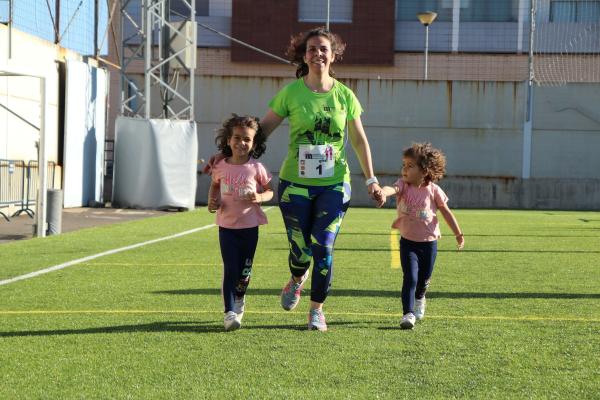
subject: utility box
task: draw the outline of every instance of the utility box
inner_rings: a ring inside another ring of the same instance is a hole
[[[197,26],[195,21],[171,21],[171,25],[177,27],[178,32],[171,31],[170,35],[171,41],[171,47],[173,54],[181,52],[176,58],[170,60],[169,63],[170,68],[175,69],[180,69],[184,67],[191,69],[196,69],[197,35]]]

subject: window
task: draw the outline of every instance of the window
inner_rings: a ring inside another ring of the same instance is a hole
[[[587,22],[600,22],[600,1],[551,1],[550,6],[550,22],[562,23]]]
[[[326,22],[327,16],[327,0],[299,0],[299,8],[298,13],[300,22]],[[329,0],[329,16],[330,22],[337,23],[348,23],[352,22],[352,16],[353,0]]]
[[[172,0],[170,6],[171,15],[172,14],[179,16],[187,17],[191,14],[188,6],[189,0],[185,1],[179,0]],[[209,0],[196,0],[195,4],[196,11],[195,16],[209,16]]]
[[[482,0],[473,0],[469,2],[469,6],[461,9],[460,18],[462,22],[514,22],[518,21],[519,9],[519,0],[496,0],[492,1]]]

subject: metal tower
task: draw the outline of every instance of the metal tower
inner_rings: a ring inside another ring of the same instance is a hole
[[[194,79],[196,46],[195,0],[121,0],[121,25],[122,45],[120,50],[121,56],[121,115],[150,119],[155,118],[194,120]],[[143,75],[144,80],[139,79]]]

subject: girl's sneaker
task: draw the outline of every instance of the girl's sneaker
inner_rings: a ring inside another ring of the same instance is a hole
[[[416,319],[414,314],[409,312],[410,313],[405,314],[402,318],[400,325],[402,329],[411,329],[415,326]]]
[[[310,309],[308,317],[308,329],[311,330],[316,329],[323,332],[327,330],[327,326],[326,322],[325,317],[321,309]]]
[[[237,315],[237,319],[240,325],[244,314],[245,304],[245,296],[243,297],[235,297],[233,307],[233,312]]]
[[[224,325],[225,331],[233,331],[239,329],[241,326],[241,321],[238,320],[237,315],[236,313],[232,311],[227,311],[229,312],[225,313],[224,320]]]
[[[426,301],[425,297],[424,297],[420,299],[415,299],[415,313],[414,313],[416,320],[420,320],[424,318],[425,313]]]
[[[302,278],[300,282],[295,282],[293,275],[283,289],[281,295],[281,304],[284,309],[288,311],[292,310],[296,307],[299,302],[301,293],[303,286],[307,279],[309,275],[308,269],[305,274]]]

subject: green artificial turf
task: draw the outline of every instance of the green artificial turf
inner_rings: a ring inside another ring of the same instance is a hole
[[[350,208],[336,244],[333,288],[324,308],[330,330],[326,333],[306,331],[309,284],[297,309],[286,313],[279,305],[279,292],[289,277],[287,265],[287,243],[280,213],[275,207],[267,212],[270,223],[261,229],[242,330],[224,333],[220,288],[222,269],[216,227],[78,263],[63,269],[0,286],[0,399],[99,399],[162,399],[335,398],[343,399],[408,398],[479,398],[486,399],[561,398],[598,399],[600,388],[600,212],[459,210],[455,213],[465,233],[466,249],[457,253],[453,237],[445,225],[428,299],[427,315],[411,332],[398,329],[402,311],[400,299],[401,270],[393,267],[389,230],[395,210]],[[104,252],[213,224],[214,215],[200,210],[1,245],[0,281]]]

